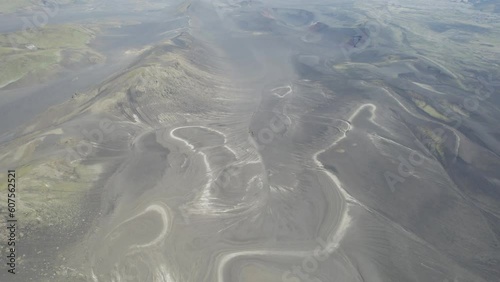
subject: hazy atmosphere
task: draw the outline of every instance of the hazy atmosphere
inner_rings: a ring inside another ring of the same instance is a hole
[[[0,0],[0,211],[3,226],[0,230],[0,281],[91,282],[500,282],[500,2],[495,0],[244,0]]]

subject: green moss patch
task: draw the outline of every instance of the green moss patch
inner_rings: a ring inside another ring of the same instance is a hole
[[[69,66],[80,64],[90,64],[102,61],[102,57],[97,53],[89,48],[87,44],[94,38],[95,34],[93,30],[87,29],[79,26],[69,25],[60,25],[47,27],[36,31],[24,32],[19,32],[0,35],[0,63],[2,67],[0,70],[0,88],[10,84],[21,80],[29,75],[43,80],[54,73],[64,65]]]

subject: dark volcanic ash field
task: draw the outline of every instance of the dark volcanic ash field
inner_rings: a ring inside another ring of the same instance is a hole
[[[491,282],[500,280],[500,168],[499,17],[488,5],[437,1],[267,1],[196,0],[190,1],[66,1],[43,31],[31,39],[40,49],[25,55],[32,71],[15,68],[0,85],[0,116],[11,121],[1,121],[0,168],[15,169],[18,175],[18,213],[19,221],[16,276],[0,271],[0,281],[20,281],[291,282],[381,282],[430,281]],[[18,59],[5,43],[0,37],[0,55],[5,64]],[[57,60],[39,70],[39,58],[52,58],[49,51],[57,51]],[[10,20],[2,30],[7,35],[21,28]],[[2,21],[29,13],[29,9],[0,16]],[[7,191],[0,192],[0,210],[6,211]],[[70,46],[62,38],[68,27],[72,29]],[[53,31],[61,40],[47,42]],[[0,183],[7,183],[6,175],[0,175]]]

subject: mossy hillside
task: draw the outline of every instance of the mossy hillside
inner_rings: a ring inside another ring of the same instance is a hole
[[[11,13],[21,8],[29,7],[29,6],[33,5],[33,2],[28,0],[14,0],[16,1],[8,0],[0,0],[0,13]]]
[[[11,47],[16,44],[21,48],[26,44],[33,44],[40,49],[74,48],[85,48],[85,46],[94,36],[94,31],[77,25],[58,25],[54,26],[48,26],[35,30],[23,32],[18,32],[0,35],[0,46],[5,47]]]
[[[7,57],[2,63],[2,69],[0,69],[0,88],[11,83],[19,80],[31,72],[35,73],[43,70],[47,75],[50,70],[60,59],[59,51],[55,50],[44,50],[30,54],[15,54]]]
[[[0,14],[4,13],[5,14],[13,13],[19,10],[26,9],[32,9],[37,8],[41,9],[43,6],[42,1],[24,0],[0,0]],[[58,0],[56,1],[49,1],[50,6],[51,4],[56,2],[58,5],[62,5],[83,2],[83,0]],[[89,1],[84,1],[85,3]]]
[[[0,70],[0,88],[9,84],[20,80],[24,78],[29,74],[42,80],[46,77],[51,75],[65,65],[71,66],[80,63],[95,63],[101,61],[102,57],[97,53],[89,48],[87,44],[93,39],[96,31],[82,27],[71,25],[63,25],[59,26],[51,26],[36,31],[26,32],[21,32],[0,35],[0,62],[3,66]],[[26,46],[35,47],[30,49]]]
[[[29,226],[29,230],[24,230],[27,232],[56,227],[59,229],[71,229],[80,223],[74,220],[78,219],[81,212],[81,208],[82,200],[91,188],[93,183],[100,172],[98,168],[81,165],[71,166],[63,160],[51,159],[38,163],[33,163],[20,167],[16,169],[16,218],[25,226]],[[0,188],[0,210],[5,210],[7,207],[7,186],[3,184]],[[6,175],[1,175],[0,180],[6,183]]]
[[[190,112],[198,114],[205,111],[212,110],[210,100],[218,94],[217,90],[213,88],[214,84],[226,85],[228,81],[217,74],[217,70],[209,65],[209,58],[203,52],[209,52],[200,48],[201,51],[188,53],[184,51],[190,48],[191,40],[189,36],[183,35],[156,47],[145,51],[141,62],[111,82],[105,84],[100,88],[100,92],[110,92],[106,99],[93,104],[91,108],[92,112],[99,112],[105,109],[109,113],[122,115],[125,110],[128,116],[142,114],[144,119],[156,122],[163,122],[166,113],[171,113],[181,111]],[[134,113],[128,112],[129,107],[134,109]],[[122,106],[128,103],[128,107]],[[215,107],[223,106],[220,104]]]

